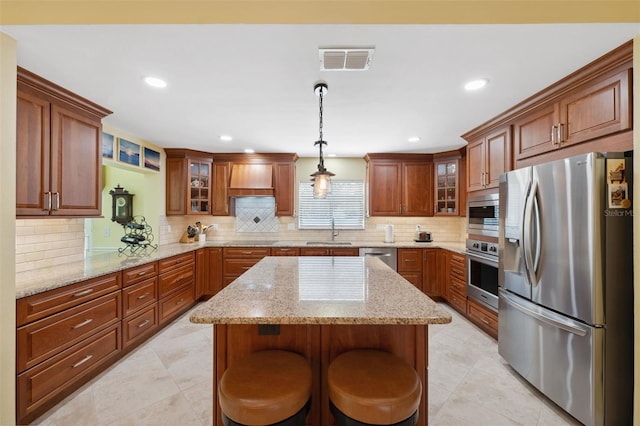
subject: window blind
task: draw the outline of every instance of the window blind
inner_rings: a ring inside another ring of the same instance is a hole
[[[299,183],[298,188],[299,202],[298,215],[299,221],[298,225],[299,229],[331,229],[333,219],[335,229],[364,229],[364,182],[360,180],[332,180],[332,192],[323,199],[313,199],[313,188],[308,180]]]

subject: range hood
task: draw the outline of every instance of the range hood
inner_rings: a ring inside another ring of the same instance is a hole
[[[274,196],[273,175],[272,164],[251,164],[233,163],[229,182],[228,197],[257,196]]]

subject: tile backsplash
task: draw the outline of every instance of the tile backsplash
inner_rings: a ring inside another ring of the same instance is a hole
[[[177,243],[189,224],[201,221],[203,225],[216,224],[218,229],[207,231],[207,240],[214,242],[253,240],[261,239],[297,242],[331,240],[331,230],[297,230],[297,218],[271,216],[270,208],[260,203],[246,206],[246,212],[236,216],[160,216],[159,221],[159,244]],[[16,273],[34,269],[55,266],[82,260],[85,255],[84,219],[17,219],[16,224]],[[462,242],[466,237],[466,217],[417,217],[411,218],[389,217],[366,217],[364,230],[340,230],[336,240],[363,243],[380,243],[384,241],[384,225],[393,223],[395,242],[409,242],[413,240],[416,225],[421,225],[422,230],[431,231],[435,242]],[[256,217],[260,219],[256,224]]]
[[[275,197],[243,197],[236,199],[236,203],[235,210],[236,214],[235,221],[235,231],[241,233],[274,233],[279,231],[279,222],[275,215]]]

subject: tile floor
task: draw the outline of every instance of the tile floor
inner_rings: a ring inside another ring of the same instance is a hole
[[[133,352],[70,396],[37,420],[34,424],[66,426],[117,425],[189,426],[212,425],[212,371],[211,361],[212,341],[212,326],[189,323],[188,312]],[[575,425],[579,424],[521,379],[505,363],[497,353],[497,343],[448,306],[442,305],[453,313],[452,324],[430,326],[429,350],[430,356],[429,379],[429,425],[435,425],[552,425]]]

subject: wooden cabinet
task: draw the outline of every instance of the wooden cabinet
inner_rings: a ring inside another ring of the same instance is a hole
[[[223,216],[230,216],[230,208],[228,191],[229,181],[231,170],[231,162],[227,161],[215,161],[213,164],[213,181],[212,204],[212,215]]]
[[[295,177],[295,162],[279,162],[274,164],[275,208],[275,216],[293,216],[295,208],[294,203]]]
[[[212,296],[218,293],[223,287],[223,249],[210,247],[211,248],[206,248],[206,253],[208,264],[208,270],[207,281],[204,287],[204,294],[208,296]]]
[[[445,298],[450,305],[463,314],[467,313],[466,279],[466,258],[463,254],[447,251],[447,274]]]
[[[120,354],[122,345],[121,330],[122,307],[121,290],[121,273],[115,273],[16,300],[16,357],[17,419],[19,424],[27,424],[75,389],[89,377],[95,374],[111,363]]]
[[[464,167],[464,158],[459,151],[450,151],[444,153],[434,154],[434,215],[441,216],[457,216],[466,214],[465,209],[466,189],[461,190],[460,186],[461,178],[461,167]]]
[[[271,256],[299,256],[300,254],[300,248],[292,247],[272,247],[271,250]]]
[[[369,212],[371,216],[433,216],[433,164],[431,155],[417,154],[412,155],[406,154],[368,154],[364,157],[368,161],[367,170],[367,175],[369,191]]]
[[[540,106],[514,121],[514,143],[516,160],[520,160],[561,148],[599,138],[630,129],[632,125],[631,110],[631,68],[612,74],[608,74],[575,88],[556,100]]]
[[[467,190],[469,192],[494,188],[498,188],[498,179],[500,174],[512,170],[511,161],[511,126],[509,125],[504,127],[497,129],[470,142],[467,146]]]
[[[359,248],[347,247],[303,247],[299,249],[299,255],[302,256],[359,256]]]
[[[397,272],[404,278],[422,291],[423,287],[422,273],[423,269],[423,260],[422,249],[397,248]]]
[[[122,337],[123,349],[130,350],[157,331],[159,327],[159,320],[157,306],[159,298],[158,272],[160,267],[158,261],[145,264],[127,269],[123,273],[123,284],[122,295],[123,303]]]
[[[170,257],[159,261],[158,292],[159,301],[158,306],[159,324],[162,325],[188,309],[195,303],[195,252],[190,252]]]
[[[223,278],[223,287],[225,287],[257,263],[264,257],[270,255],[270,248],[257,247],[225,247],[223,250],[222,264]]]
[[[18,66],[17,81],[16,139],[16,213],[17,217],[43,216],[101,217],[102,181],[102,128],[101,119],[111,112],[56,85]]]
[[[467,302],[467,317],[490,335],[497,339],[498,335],[498,314],[494,311],[490,309],[470,298]]]
[[[212,171],[212,164],[213,160],[211,154],[203,152],[183,149],[166,149],[167,156],[166,163],[166,215],[207,215],[211,213]]]
[[[443,292],[442,287],[442,277],[441,268],[439,262],[440,258],[439,254],[441,249],[435,248],[426,248],[422,250],[422,289],[425,294],[432,298],[437,299],[441,297]]]

